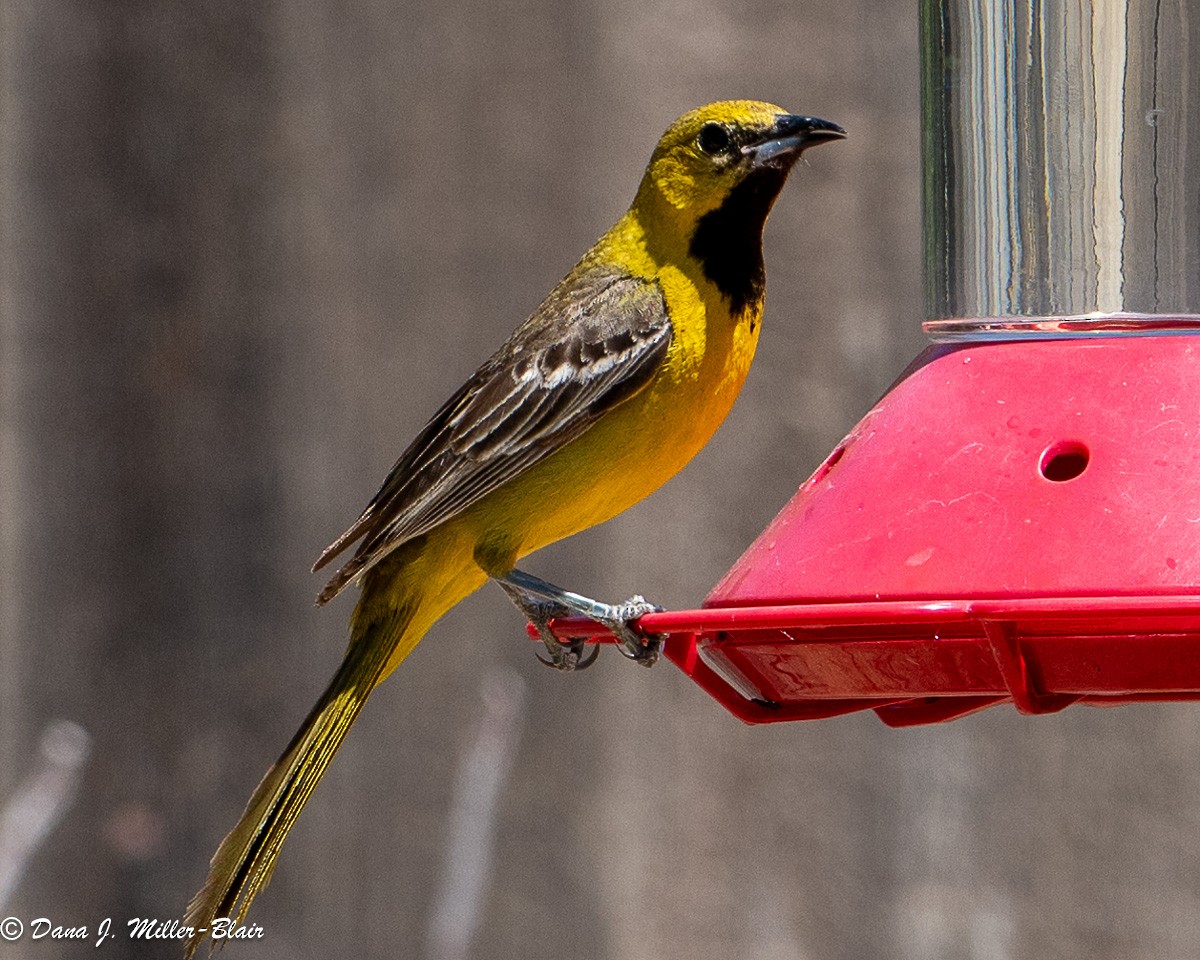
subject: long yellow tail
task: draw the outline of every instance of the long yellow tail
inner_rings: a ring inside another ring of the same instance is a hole
[[[240,924],[256,894],[266,887],[284,839],[375,686],[384,678],[389,662],[403,639],[410,650],[419,638],[405,636],[412,624],[414,605],[408,605],[365,623],[355,634],[340,668],[279,760],[272,766],[254,792],[240,820],[223,841],[211,861],[208,879],[188,907],[184,924],[193,928],[184,956],[190,959],[216,919],[228,917]]]

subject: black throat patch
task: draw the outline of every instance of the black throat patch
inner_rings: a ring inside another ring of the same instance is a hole
[[[738,314],[751,304],[762,302],[765,285],[765,271],[762,253],[762,233],[766,218],[787,177],[787,171],[768,167],[753,172],[734,188],[720,206],[700,218],[691,239],[689,251],[700,262],[704,275],[729,299],[732,313]]]

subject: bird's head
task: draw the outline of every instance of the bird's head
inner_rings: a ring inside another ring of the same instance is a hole
[[[687,113],[670,126],[655,149],[630,212],[622,222],[632,224],[653,259],[659,263],[670,262],[689,270],[695,268],[727,298],[734,314],[750,306],[761,306],[765,282],[762,254],[762,227],[795,162],[807,147],[845,137],[842,127],[828,121],[791,114],[772,104],[752,101],[721,101]]]
[[[723,205],[739,185],[748,184],[741,193],[753,193],[766,202],[763,220],[797,158],[809,147],[845,137],[845,131],[836,124],[816,118],[791,114],[777,106],[764,102],[737,100],[716,102],[684,114],[667,129],[655,149],[639,190],[639,201],[668,208],[688,219],[697,219]]]

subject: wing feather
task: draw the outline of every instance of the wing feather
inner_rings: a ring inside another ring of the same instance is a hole
[[[313,569],[318,570],[360,538],[359,547],[321,592],[317,602],[325,603],[397,546],[450,519],[586,432],[600,417],[640,391],[653,379],[670,346],[672,331],[661,287],[654,281],[625,276],[594,267],[566,278],[500,349],[437,412],[393,467],[385,482],[355,523],[323,552]]]

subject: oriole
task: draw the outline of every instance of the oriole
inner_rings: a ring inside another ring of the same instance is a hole
[[[515,569],[519,557],[612,517],[659,488],[697,453],[724,419],[745,380],[759,337],[764,295],[763,224],[794,163],[806,147],[845,136],[834,123],[791,114],[769,103],[726,100],[689,112],[670,125],[654,151],[631,208],[606,232],[500,349],[441,407],[401,457],[357,521],[320,556],[315,571],[357,541],[359,547],[321,592],[317,603],[326,603],[354,580],[362,584],[343,663],[283,754],[255,790],[242,817],[213,856],[208,880],[189,906],[185,923],[195,928],[186,952],[191,956],[214,917],[242,919],[255,895],[266,885],[284,839],[373,688],[403,660],[437,619],[490,578],[498,581],[539,626],[552,664],[566,670],[583,666],[580,644],[559,644],[546,629],[547,618],[567,608],[609,621],[626,655],[649,664],[658,656],[657,640],[639,635],[631,623],[649,607],[638,599],[609,608],[564,592]]]

